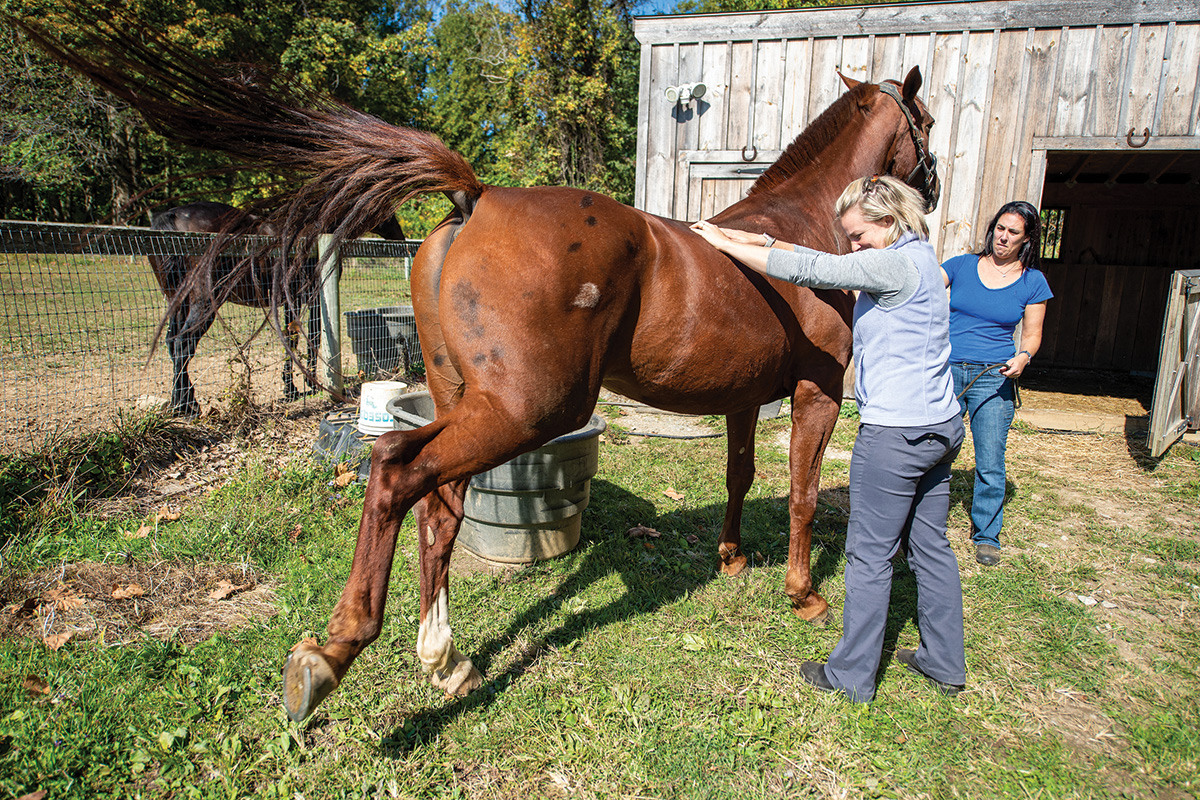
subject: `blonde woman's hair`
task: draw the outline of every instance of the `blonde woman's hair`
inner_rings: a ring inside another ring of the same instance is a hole
[[[887,217],[891,217],[893,221],[888,232],[888,245],[892,244],[908,231],[914,233],[923,239],[928,238],[928,228],[925,218],[925,202],[917,191],[900,180],[888,175],[877,175],[872,177],[858,179],[850,183],[837,200],[835,209],[838,220],[853,206],[859,206],[864,219],[870,222],[881,222]]]

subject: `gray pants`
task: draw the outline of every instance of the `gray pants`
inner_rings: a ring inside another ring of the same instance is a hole
[[[948,684],[965,683],[962,598],[958,563],[946,536],[951,465],[963,442],[964,428],[960,417],[936,425],[919,427],[892,427],[868,424],[860,425],[850,467],[850,510],[846,547],[846,594],[843,613],[843,636],[829,657],[825,672],[831,683],[856,702],[868,702],[874,698],[876,674],[881,660],[893,574],[892,561],[906,532],[909,537],[908,564],[916,576],[918,617],[921,641],[915,660],[925,673]]]

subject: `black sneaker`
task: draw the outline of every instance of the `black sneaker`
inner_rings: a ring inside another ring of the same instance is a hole
[[[976,547],[976,553],[975,557],[977,562],[986,566],[996,566],[1000,561],[1000,548],[987,544],[978,544]]]
[[[920,669],[915,660],[916,651],[911,649],[899,648],[895,652],[895,657],[911,672],[924,678],[935,687],[938,692],[946,696],[957,696],[965,687],[961,684],[952,684],[943,682],[932,677]]]
[[[801,677],[809,684],[820,691],[833,693],[838,690],[833,686],[828,679],[825,670],[825,662],[811,661],[803,661],[800,668]]]

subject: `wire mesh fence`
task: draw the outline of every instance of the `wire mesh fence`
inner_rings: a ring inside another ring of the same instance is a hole
[[[119,415],[141,409],[169,407],[174,379],[170,354],[162,341],[153,349],[167,303],[150,263],[150,257],[193,257],[203,254],[212,242],[212,235],[175,233],[138,228],[87,227],[39,223],[0,221],[0,453],[35,448],[56,435],[110,427]],[[351,241],[342,247],[340,273],[342,368],[350,387],[357,381],[422,373],[409,299],[408,269],[418,243],[372,240]],[[276,332],[265,324],[265,310],[229,302],[218,308],[214,323],[200,339],[188,369],[201,410],[240,402],[284,405],[285,350]],[[296,383],[302,389],[305,381],[297,368]]]

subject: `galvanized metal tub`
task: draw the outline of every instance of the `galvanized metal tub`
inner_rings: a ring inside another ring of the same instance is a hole
[[[506,563],[528,563],[564,554],[577,546],[580,537],[582,513],[589,503],[590,480],[598,470],[599,435],[607,428],[604,419],[593,414],[587,425],[488,471],[471,477],[464,503],[464,518],[457,543],[485,560]],[[407,393],[386,404],[401,429],[415,429],[431,422],[434,417],[434,405],[427,391]]]

